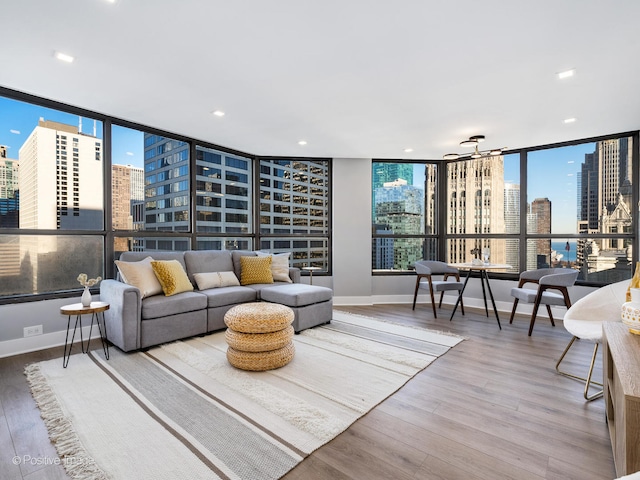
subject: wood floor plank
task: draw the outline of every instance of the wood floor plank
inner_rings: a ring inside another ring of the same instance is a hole
[[[416,447],[433,456],[469,473],[488,480],[508,479],[529,480],[538,480],[545,477],[530,472],[523,468],[503,460],[501,450],[499,456],[496,448],[489,453],[481,452],[482,442],[486,442],[490,446],[492,440],[497,440],[488,435],[482,435],[472,429],[462,429],[452,432],[450,428],[453,424],[449,422],[446,428],[438,429],[439,434],[423,427],[427,426],[431,427],[438,418],[429,418],[434,422],[424,421],[421,426],[419,420],[413,420],[410,424],[375,408],[360,420],[373,428],[386,433],[390,437]],[[446,436],[451,434],[455,439]]]
[[[474,480],[480,480],[481,478],[469,472],[454,466],[436,457],[428,456],[427,458],[414,477],[417,480],[451,480],[455,479]]]
[[[438,408],[434,413],[424,412],[420,413],[419,408],[406,408],[402,409],[406,412],[404,419],[432,434],[442,436],[450,440],[488,455],[493,455],[497,451],[501,451],[500,460],[517,467],[524,466],[533,474],[543,477],[547,468],[548,456],[514,442],[510,439],[501,437],[499,431],[489,433],[481,429],[447,417],[438,413]],[[466,410],[454,407],[461,415],[465,415]],[[441,404],[441,408],[447,405],[446,401]],[[392,414],[394,418],[401,418],[396,414]]]
[[[7,385],[2,391],[3,404],[5,408],[5,414],[16,454],[19,458],[45,459],[52,460],[58,458],[55,448],[49,440],[47,430],[42,420],[38,409],[30,394],[26,381],[21,385]],[[23,475],[27,475],[43,468],[43,465],[36,462],[22,462],[20,466]]]
[[[14,460],[16,455],[8,425],[4,416],[0,416],[0,478],[4,480],[18,480],[22,478],[20,467],[18,463]]]

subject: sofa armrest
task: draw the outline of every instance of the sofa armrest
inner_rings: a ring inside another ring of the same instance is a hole
[[[110,307],[104,314],[106,325],[108,340],[124,351],[140,349],[141,296],[140,289],[116,280],[105,279],[100,284],[100,300],[109,303]]]
[[[295,267],[289,267],[289,276],[291,279],[293,283],[300,283],[301,275],[301,271],[299,268]]]

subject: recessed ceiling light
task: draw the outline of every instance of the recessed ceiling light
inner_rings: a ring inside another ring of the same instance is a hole
[[[575,70],[574,69],[570,69],[562,72],[560,72],[557,74],[559,79],[563,79],[571,77],[575,74]]]
[[[406,153],[410,153],[414,151],[413,148],[405,148],[404,151]]]
[[[55,58],[62,61],[69,63],[71,63],[74,61],[74,57],[70,55],[60,52],[55,51],[57,52],[54,53]]]
[[[301,141],[298,141],[298,144],[302,146],[307,145],[307,141],[303,140],[299,140]]]
[[[216,110],[211,113],[216,116],[221,117],[225,116],[225,112],[220,110]]]
[[[564,120],[564,123],[567,124],[576,122],[577,119],[575,118],[568,118]]]

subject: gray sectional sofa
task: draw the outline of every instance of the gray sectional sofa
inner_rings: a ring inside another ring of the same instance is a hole
[[[288,268],[292,283],[279,281],[241,286],[228,286],[198,290],[194,275],[209,272],[234,272],[240,280],[240,256],[256,256],[254,251],[221,251],[205,250],[180,252],[123,252],[119,260],[126,262],[139,262],[150,256],[155,260],[176,260],[181,263],[194,287],[194,291],[188,291],[169,296],[162,294],[143,297],[139,289],[119,280],[104,279],[100,285],[100,300],[110,304],[110,309],[105,312],[106,327],[109,340],[124,351],[136,350],[188,337],[225,329],[224,315],[231,307],[243,303],[261,301],[284,304],[292,308],[295,315],[293,326],[296,332],[331,321],[333,292],[330,288],[300,284],[300,269]]]

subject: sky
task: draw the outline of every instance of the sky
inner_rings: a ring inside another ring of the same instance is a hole
[[[63,112],[5,98],[0,96],[0,144],[8,147],[7,153],[8,157],[14,159],[18,158],[19,150],[33,130],[41,116],[45,120],[50,120],[75,126],[80,126],[80,116]],[[144,167],[143,134],[139,131],[117,126],[112,129],[112,155],[114,164],[126,165],[130,164],[142,168]],[[82,133],[93,135],[94,120],[83,116],[82,121]],[[96,137],[103,139],[102,122],[96,121]]]
[[[528,157],[529,162],[528,181],[528,202],[536,198],[549,198],[552,203],[552,234],[576,233],[577,197],[577,174],[584,159],[585,153],[592,153],[595,148],[594,142],[580,145],[531,152]],[[8,147],[7,157],[17,159],[19,149],[28,137],[40,118],[78,126],[80,120],[78,116],[22,102],[0,97],[0,144]],[[114,164],[131,165],[144,168],[144,155],[143,134],[139,131],[115,125],[112,130],[112,156]],[[504,173],[505,183],[519,183],[519,154],[504,155]],[[82,118],[82,133],[93,134],[94,119]],[[96,127],[97,138],[103,138],[102,122],[97,122]],[[416,168],[423,169],[423,165],[416,163]],[[419,178],[424,173],[418,173],[413,178]]]

